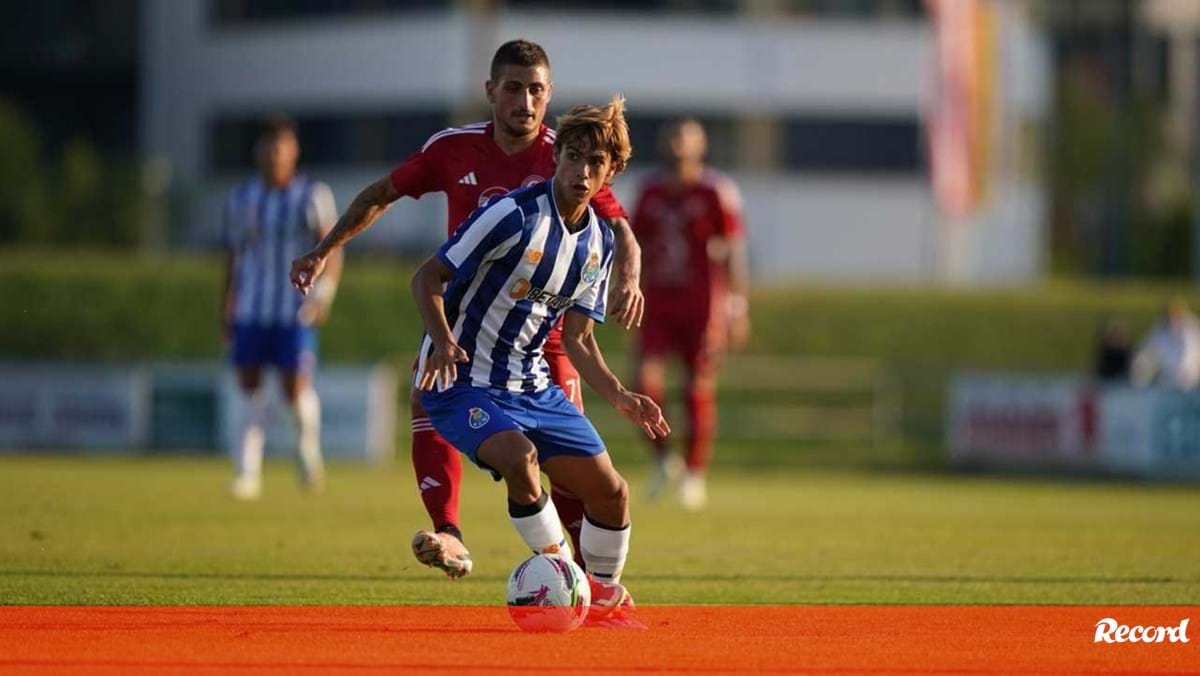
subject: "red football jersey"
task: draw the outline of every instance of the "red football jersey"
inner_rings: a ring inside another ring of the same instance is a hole
[[[448,200],[448,237],[476,209],[493,197],[551,178],[555,170],[554,147],[555,131],[543,125],[536,142],[524,151],[511,155],[506,154],[493,140],[493,122],[482,122],[443,130],[430,137],[426,144],[390,172],[392,184],[400,194],[416,198],[431,192],[445,192]],[[591,205],[599,216],[606,219],[625,218],[625,211],[607,186],[592,199]]]
[[[724,267],[711,259],[709,252],[715,238],[735,238],[742,234],[741,200],[738,190],[731,180],[715,171],[706,169],[700,181],[686,186],[663,174],[654,174],[644,180],[631,224],[635,235],[642,248],[643,265],[642,285],[649,304],[657,298],[673,298],[675,302],[702,297],[706,300],[724,289],[726,283]]]

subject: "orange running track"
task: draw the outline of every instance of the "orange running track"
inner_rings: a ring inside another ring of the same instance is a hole
[[[644,607],[637,611],[648,630],[582,629],[566,635],[531,635],[518,632],[503,607],[0,607],[0,674],[375,674],[389,673],[522,674],[538,671],[558,674],[693,673],[978,674],[1038,673],[1047,674],[1200,673],[1200,607],[908,606]],[[1110,616],[1125,625],[1176,625],[1188,618],[1188,643],[1093,643],[1097,621]]]

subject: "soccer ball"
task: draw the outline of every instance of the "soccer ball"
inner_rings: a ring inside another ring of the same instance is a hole
[[[551,632],[558,633],[570,631],[580,626],[587,615],[590,604],[590,587],[584,572],[571,560],[555,556],[540,554],[527,559],[515,567],[509,579],[507,587],[507,603],[510,615],[519,628],[527,632]]]

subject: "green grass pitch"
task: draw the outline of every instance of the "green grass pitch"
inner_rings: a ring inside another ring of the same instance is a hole
[[[710,479],[711,507],[700,515],[687,514],[669,501],[649,505],[640,499],[645,477],[641,463],[619,460],[633,488],[633,547],[624,579],[640,604],[1198,604],[1200,593],[1200,488],[1107,481],[864,472],[824,469],[741,470],[719,465]],[[506,518],[502,487],[469,467],[463,491],[463,526],[476,563],[476,574],[454,583],[415,563],[407,548],[412,531],[426,524],[405,456],[383,470],[334,464],[326,494],[316,498],[299,494],[288,462],[268,462],[264,498],[255,504],[236,503],[222,493],[229,470],[221,457],[124,458],[20,455],[0,456],[0,604],[500,604],[507,574],[526,554]]]

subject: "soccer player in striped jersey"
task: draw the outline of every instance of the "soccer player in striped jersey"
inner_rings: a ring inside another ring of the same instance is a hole
[[[593,334],[593,323],[604,320],[608,282],[614,254],[614,233],[587,203],[624,168],[631,153],[622,97],[617,96],[606,107],[578,106],[558,119],[557,167],[551,180],[509,193],[476,212],[415,274],[411,287],[426,330],[420,353],[416,385],[425,392],[421,400],[437,430],[474,463],[506,482],[508,511],[515,529],[534,553],[568,555],[563,526],[539,478],[542,470],[557,484],[583,500],[585,511],[579,546],[593,587],[591,619],[604,619],[632,601],[619,581],[628,551],[630,528],[627,484],[614,467],[594,427],[550,376],[543,350],[551,328],[563,317],[563,345],[584,380],[617,410],[640,426],[651,439],[669,434],[669,427],[651,398],[627,391],[607,366]]]
[[[448,129],[433,135],[423,147],[356,197],[331,233],[309,254],[294,262],[293,281],[303,290],[320,272],[325,256],[366,228],[394,202],[404,196],[417,197],[430,192],[445,192],[449,204],[447,230],[449,235],[478,207],[510,190],[540,182],[553,175],[555,132],[542,123],[553,92],[548,56],[539,45],[525,40],[513,40],[499,47],[494,56],[485,90],[492,109],[492,120]],[[459,454],[434,428],[414,390],[410,401],[412,417],[412,461],[421,498],[434,527],[432,531],[420,530],[412,540],[414,554],[423,564],[435,566],[455,578],[469,573],[473,564],[463,541],[458,512],[462,465]],[[622,208],[606,186],[591,199],[594,210],[611,224],[616,242],[611,314],[626,329],[641,323],[642,297],[639,285],[640,253]],[[544,351],[551,375],[577,407],[583,407],[579,375],[562,347],[560,327],[551,329]],[[582,524],[583,503],[558,486],[551,487],[556,506],[573,542],[576,546]]]
[[[284,118],[268,119],[254,149],[260,175],[234,188],[224,208],[223,237],[227,252],[222,321],[240,391],[232,452],[235,475],[229,491],[238,499],[255,499],[260,495],[266,397],[261,385],[264,366],[279,370],[283,389],[296,427],[301,485],[308,490],[320,490],[324,477],[320,445],[320,403],[311,381],[316,358],[315,329],[328,316],[340,272],[340,256],[331,261],[329,273],[307,299],[291,286],[288,272],[291,259],[307,250],[331,228],[337,215],[332,194],[327,185],[295,173],[300,147],[293,122]]]

